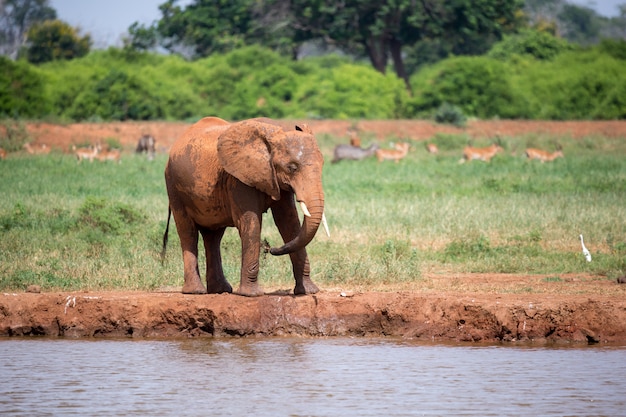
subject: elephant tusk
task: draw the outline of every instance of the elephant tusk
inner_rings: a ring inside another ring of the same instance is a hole
[[[304,201],[300,202],[302,210],[304,215],[308,217],[311,217],[311,215],[305,203],[303,202]]]
[[[328,225],[326,219],[324,212],[322,215],[322,222],[326,233],[329,238],[330,236],[330,234]]]

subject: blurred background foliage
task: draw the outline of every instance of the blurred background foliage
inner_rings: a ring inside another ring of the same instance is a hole
[[[352,1],[340,2],[300,0],[242,0],[227,2],[196,0],[181,8],[176,0],[168,0],[159,6],[163,18],[148,26],[135,23],[129,27],[123,46],[91,51],[91,38],[58,19],[48,0],[5,0],[0,6],[0,117],[24,119],[48,119],[64,121],[151,120],[194,120],[209,114],[233,120],[254,117],[351,119],[440,118],[451,107],[458,118],[565,119],[626,119],[626,4],[622,5],[620,15],[608,19],[590,9],[561,0],[469,1]]]

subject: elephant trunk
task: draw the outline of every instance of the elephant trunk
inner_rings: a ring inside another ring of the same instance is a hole
[[[324,212],[324,200],[322,196],[310,201],[309,205],[303,204],[304,220],[299,233],[294,239],[286,243],[282,247],[276,248],[271,248],[270,253],[277,256],[280,255],[289,254],[300,250],[310,243],[317,231],[322,220]]]

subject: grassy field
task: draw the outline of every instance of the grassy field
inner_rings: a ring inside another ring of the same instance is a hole
[[[439,136],[433,139],[441,151],[437,156],[428,154],[423,144],[414,142],[407,158],[396,164],[390,161],[379,163],[374,159],[330,163],[333,146],[343,139],[327,136],[317,137],[327,161],[324,173],[326,212],[331,231],[330,239],[321,231],[308,247],[314,280],[322,287],[347,287],[365,289],[401,287],[419,288],[424,274],[467,272],[545,274],[558,281],[560,274],[585,273],[612,279],[626,271],[626,138],[589,137],[579,140],[537,136],[501,138],[506,151],[489,162],[458,163],[467,136]],[[33,283],[45,290],[113,289],[144,290],[182,286],[182,258],[175,226],[170,231],[170,241],[164,265],[159,256],[168,209],[163,174],[166,156],[162,154],[151,162],[126,150],[122,164],[96,162],[77,164],[73,156],[59,153],[40,156],[14,154],[0,162],[0,290],[22,290]],[[289,257],[274,257],[262,254],[260,280],[265,288],[293,288]],[[231,228],[223,239],[224,272],[235,288],[239,283],[240,244],[236,230]],[[521,156],[526,145],[553,149],[558,142],[567,156],[550,163],[528,162]],[[270,213],[265,214],[263,235],[273,246],[281,243]],[[584,261],[577,236],[582,233],[594,259],[590,264]],[[386,147],[402,138],[389,138],[380,145]],[[489,145],[477,141],[474,146]]]

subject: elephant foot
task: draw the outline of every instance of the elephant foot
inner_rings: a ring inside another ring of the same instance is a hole
[[[224,280],[225,281],[215,282],[207,282],[207,292],[210,294],[231,293],[233,292],[232,287],[228,282]]]
[[[241,285],[236,293],[240,295],[251,297],[256,297],[264,295],[264,292],[257,283],[254,285]]]
[[[192,282],[185,282],[183,286],[182,293],[185,294],[206,294],[207,292],[206,288],[204,286],[199,280],[196,280]]]
[[[309,279],[305,280],[304,281],[304,282],[299,284],[297,283],[294,289],[294,295],[314,294],[319,292],[319,288]]]

